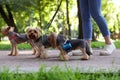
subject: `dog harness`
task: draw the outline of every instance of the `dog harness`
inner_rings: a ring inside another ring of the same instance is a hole
[[[51,45],[48,39],[48,36],[47,35],[43,35],[39,37],[36,41],[37,42],[41,43],[40,44],[45,46],[45,48],[52,46]]]
[[[71,43],[67,41],[65,41],[65,42],[62,46],[63,50],[65,50],[67,52],[71,51],[72,47]]]
[[[47,35],[43,35],[39,37],[36,41],[37,43],[38,41],[40,45],[44,45],[45,47],[46,48],[51,46],[51,44],[50,43]],[[65,38],[61,35],[59,34],[57,37],[57,42],[56,40],[57,44],[56,42],[57,46],[61,45],[62,47],[62,45],[65,41]]]
[[[9,37],[8,35],[9,39],[10,40],[15,40],[16,43],[20,43],[28,41],[27,34],[19,34],[11,31],[10,33],[9,31]]]

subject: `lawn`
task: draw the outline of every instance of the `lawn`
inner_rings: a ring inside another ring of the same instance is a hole
[[[10,42],[8,41],[1,41],[0,44],[0,50],[10,50],[11,49],[10,46]],[[103,48],[105,44],[103,43],[105,42],[95,41],[97,42],[92,42],[92,45],[91,43],[92,48],[99,48],[97,49],[102,48]],[[21,43],[23,44],[18,44],[18,49],[23,50],[30,50],[31,48],[31,46],[27,43]],[[120,41],[114,41],[114,42],[116,46],[116,48],[120,48]]]
[[[52,67],[51,69],[47,70],[46,70],[45,66],[42,66],[39,70],[38,72],[28,72],[30,73],[26,72],[20,73],[18,71],[10,72],[9,69],[5,69],[0,71],[0,80],[119,80],[120,78],[120,73],[119,71],[117,72],[112,73],[112,72],[107,73],[99,71],[93,73],[89,73],[88,71],[88,73],[84,73],[77,69],[75,70],[73,70],[67,67],[66,68],[65,70],[62,69],[58,66]]]
[[[1,41],[0,44],[0,50],[10,50],[11,49],[10,44],[10,42],[8,41]],[[26,42],[27,43],[18,44],[18,49],[23,50],[27,50],[25,49],[30,50],[31,48],[31,46]]]

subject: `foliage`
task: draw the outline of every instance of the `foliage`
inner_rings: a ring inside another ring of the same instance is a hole
[[[113,3],[116,1],[112,0],[114,1],[105,0],[103,4],[103,8],[101,9],[103,9],[103,13],[105,17],[107,20],[109,28],[111,31],[111,32],[115,32],[113,31],[118,32],[119,32],[119,28],[120,24],[119,23],[120,19],[120,15],[119,12],[120,14],[119,8],[120,10],[120,4],[118,5],[115,4],[117,3]]]
[[[49,29],[46,26],[49,22],[55,12],[60,1],[60,0],[27,0],[0,0],[0,5],[2,5],[9,4],[14,18],[14,20],[19,31],[17,32],[21,32],[23,33],[25,28],[28,26],[32,26],[36,27],[37,26],[42,28],[43,33],[48,33],[52,31],[53,33],[53,31],[58,33],[61,32],[66,35],[68,30],[66,16],[66,0],[63,0],[59,11],[54,20],[52,24]],[[107,22],[110,30],[113,33],[118,33],[120,30],[119,26],[120,26],[120,10],[120,5],[113,4],[113,2],[111,2],[115,0],[102,0],[102,13],[106,19]],[[77,11],[77,1],[75,0],[69,0],[69,14],[70,18],[71,32],[72,30],[71,34],[74,35],[71,37],[78,36],[78,28]],[[95,33],[95,34],[99,35],[101,34],[95,22],[93,24],[93,29]],[[0,19],[1,25],[0,23],[0,28],[6,24],[0,15]],[[4,8],[5,10],[5,7]]]
[[[51,68],[48,70],[47,70],[45,66],[42,66],[39,70],[38,72],[32,72],[28,73],[28,72],[19,73],[19,71],[16,71],[12,72],[8,69],[6,68],[2,70],[0,70],[0,80],[118,80],[120,79],[120,75],[119,71],[117,72],[112,73],[111,71],[111,73],[107,73],[99,71],[91,73],[89,71],[86,73],[83,72],[77,69],[73,70],[68,67],[67,67],[64,69],[57,66],[55,66]]]

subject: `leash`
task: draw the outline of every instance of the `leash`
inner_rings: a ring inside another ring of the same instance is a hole
[[[52,18],[50,20],[45,27],[47,30],[48,30],[54,19],[59,10],[62,3],[62,0],[61,0],[59,5],[58,6],[58,7]]]

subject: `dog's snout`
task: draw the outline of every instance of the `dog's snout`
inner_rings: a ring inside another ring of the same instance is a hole
[[[32,36],[34,33],[31,33]]]

